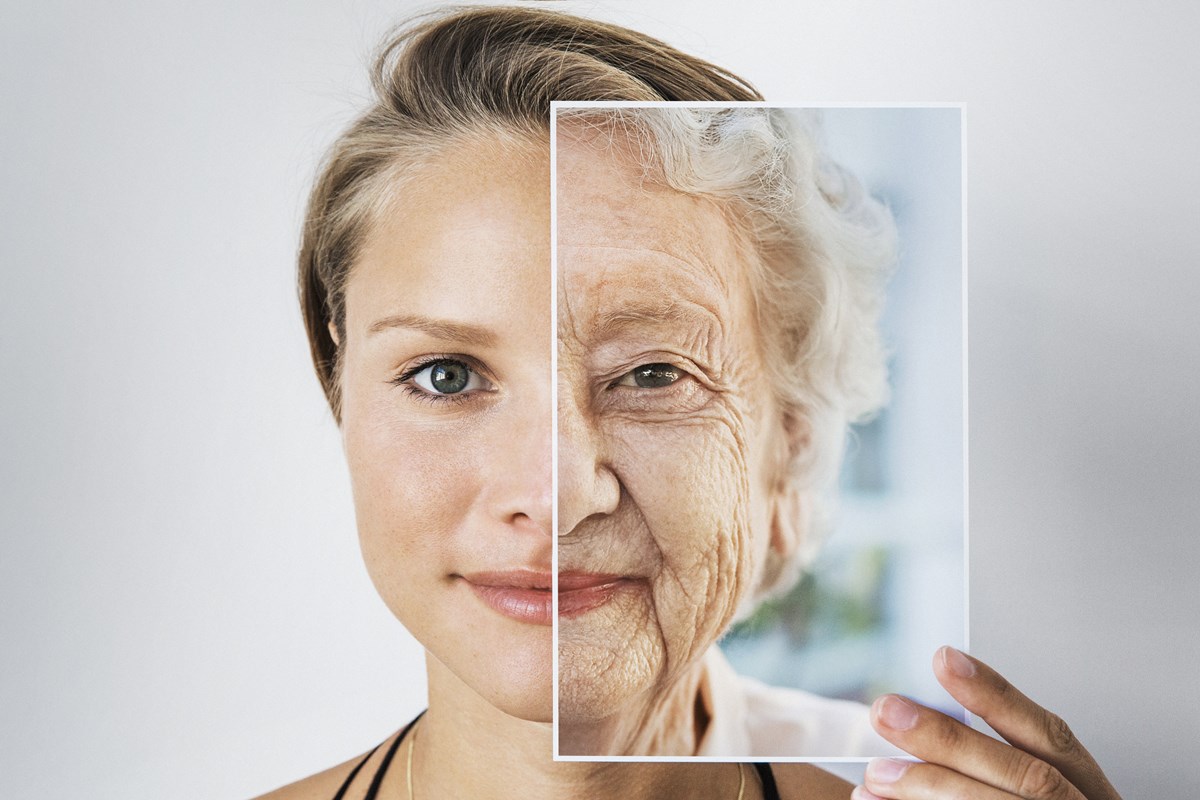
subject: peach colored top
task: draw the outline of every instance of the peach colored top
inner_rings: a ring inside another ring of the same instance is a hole
[[[831,699],[794,689],[769,686],[753,679],[737,675],[718,648],[713,646],[704,657],[705,675],[701,684],[701,696],[709,711],[711,719],[696,756],[769,758],[802,757],[817,759],[906,755],[876,734],[870,724],[867,706],[855,702]]]

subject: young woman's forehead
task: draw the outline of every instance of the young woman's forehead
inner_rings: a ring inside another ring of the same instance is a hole
[[[531,159],[497,162],[492,154],[459,152],[426,169],[420,179],[409,182],[368,235],[347,286],[347,325],[352,328],[373,325],[378,317],[406,313],[436,314],[453,318],[468,317],[502,324],[507,316],[540,316],[548,327],[550,274],[548,181],[544,166]]]

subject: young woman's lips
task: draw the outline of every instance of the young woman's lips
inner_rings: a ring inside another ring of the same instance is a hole
[[[633,587],[634,580],[621,575],[578,572],[561,572],[558,577],[558,610],[560,617],[571,617],[584,614],[605,604],[621,591]]]
[[[550,625],[552,621],[552,596],[551,591],[552,573],[546,572],[516,570],[512,571],[474,573],[461,576],[479,598],[495,611],[517,621],[539,625]]]

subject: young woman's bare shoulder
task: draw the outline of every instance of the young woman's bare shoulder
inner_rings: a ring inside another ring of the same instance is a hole
[[[354,767],[360,762],[363,756],[359,755],[348,761],[255,798],[252,800],[331,800]]]
[[[331,800],[356,766],[362,762],[368,753],[363,753],[329,769],[300,780],[255,798],[252,800]],[[348,797],[358,797],[354,790],[359,783],[368,784],[382,757],[382,752],[387,747],[379,746],[357,775]],[[389,738],[385,745],[393,740]]]
[[[781,800],[848,800],[853,789],[853,785],[839,777],[812,764],[796,763],[780,763],[771,765]]]

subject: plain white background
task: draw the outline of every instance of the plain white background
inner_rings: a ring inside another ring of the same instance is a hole
[[[402,2],[216,2],[199,5],[140,2],[7,4],[0,36],[0,410],[0,679],[0,786],[7,797],[243,798],[346,758],[380,740],[422,706],[420,655],[376,598],[359,561],[339,441],[310,372],[292,289],[292,260],[304,192],[321,150],[364,100],[366,55],[390,25],[412,9]],[[1200,100],[1189,86],[1200,65],[1194,40],[1200,15],[1190,3],[794,3],[667,3],[562,3],[563,7],[632,25],[734,69],[778,102],[964,101],[968,106],[972,649],[1068,719],[1128,797],[1185,796],[1199,792],[1200,693],[1196,686],[1200,479],[1198,209]]]

